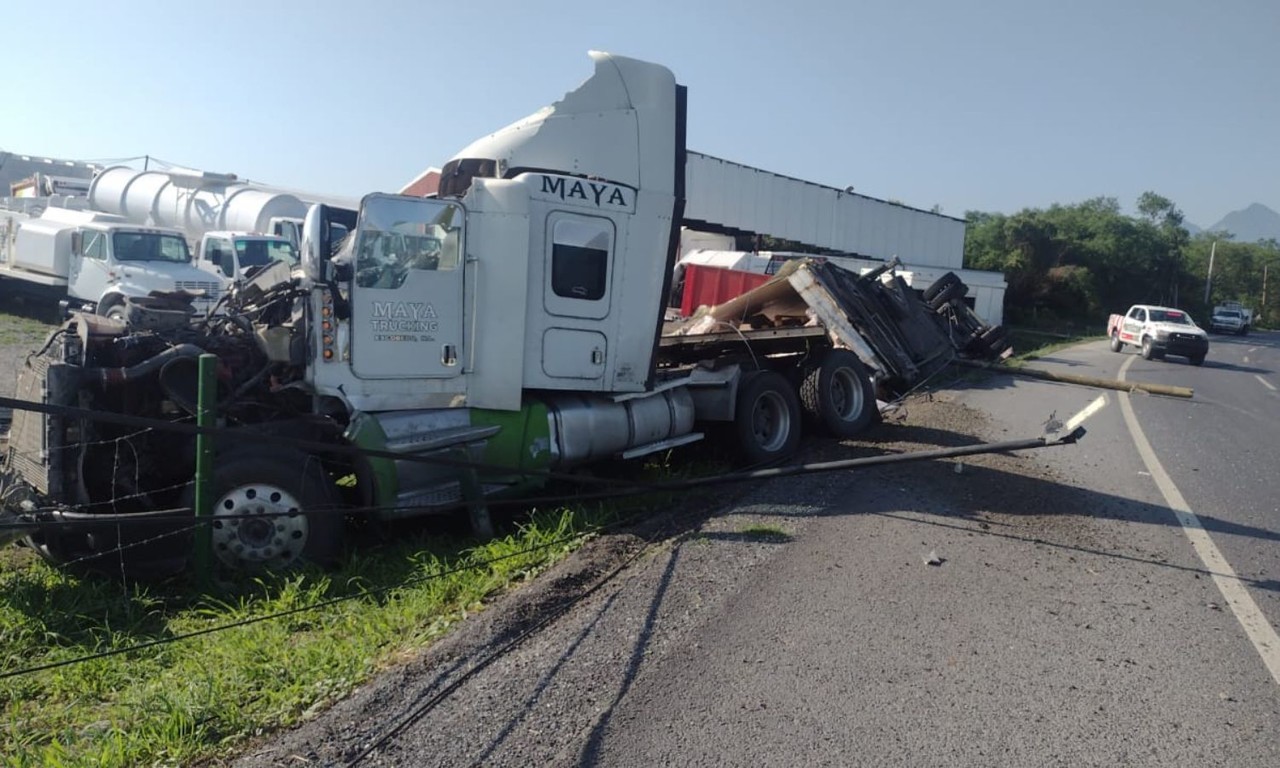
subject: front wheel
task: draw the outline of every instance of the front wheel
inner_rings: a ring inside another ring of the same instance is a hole
[[[1118,331],[1113,331],[1110,341],[1110,348],[1112,352],[1118,353],[1122,351],[1123,345],[1119,338]]]
[[[751,464],[764,463],[780,460],[794,453],[798,448],[801,436],[800,423],[800,404],[795,390],[781,374],[770,371],[759,371],[745,375],[739,387],[735,411],[734,428],[740,453],[745,461]]]
[[[104,304],[99,304],[96,308],[96,313],[107,318],[128,325],[128,313],[125,304],[118,300],[113,303]]]
[[[1150,360],[1156,356],[1154,345],[1150,337],[1144,337],[1142,341],[1141,350],[1141,355],[1143,359]]]
[[[213,552],[222,564],[234,570],[249,571],[284,568],[304,563],[328,566],[336,563],[342,547],[344,516],[329,478],[316,458],[299,452],[287,450],[272,454],[256,451],[220,456],[214,473],[211,533]]]

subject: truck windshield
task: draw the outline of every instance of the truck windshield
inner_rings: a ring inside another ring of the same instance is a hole
[[[1168,323],[1190,325],[1191,323],[1187,315],[1183,312],[1171,310],[1161,310],[1155,309],[1150,312],[1152,322],[1163,322]]]
[[[297,265],[299,261],[298,253],[291,242],[287,241],[264,240],[258,239],[236,239],[235,244],[237,255],[241,268],[263,266],[278,261],[286,263],[291,267]]]
[[[1241,313],[1237,310],[1219,310],[1216,314],[1220,317],[1231,318],[1239,318]]]
[[[177,235],[164,234],[151,232],[122,232],[112,234],[112,247],[115,259],[122,262],[133,261],[157,261],[183,263],[190,261],[190,255],[185,239]]]

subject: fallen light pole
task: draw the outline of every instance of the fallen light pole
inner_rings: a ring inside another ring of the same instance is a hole
[[[978,361],[959,359],[956,363],[970,367],[1062,383],[1068,383],[1127,392],[1141,391],[1150,393],[1175,397],[1190,398],[1195,394],[1192,388],[1141,382],[1126,381],[1070,374],[1061,374],[1034,368],[1014,368]]]

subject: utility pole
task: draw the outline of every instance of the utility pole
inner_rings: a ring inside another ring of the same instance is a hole
[[[1204,297],[1204,303],[1208,306],[1210,301],[1211,283],[1214,261],[1216,250],[1216,239],[1211,246],[1211,252],[1206,281]]]
[[[1267,302],[1266,298],[1267,294],[1267,290],[1268,264],[1264,263],[1264,272],[1262,285],[1261,306],[1259,310],[1259,313],[1264,322],[1266,321],[1267,311]]]

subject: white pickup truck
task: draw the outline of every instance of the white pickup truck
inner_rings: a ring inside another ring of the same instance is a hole
[[[1247,335],[1252,324],[1253,311],[1236,302],[1228,302],[1214,307],[1210,321],[1209,330],[1215,332],[1229,332],[1239,335]]]
[[[1125,315],[1112,314],[1109,319],[1107,331],[1112,352],[1121,352],[1126,344],[1138,346],[1144,359],[1163,358],[1167,355],[1185,356],[1192,365],[1203,365],[1209,346],[1207,333],[1193,322],[1188,314],[1180,309],[1150,305],[1133,305]]]

